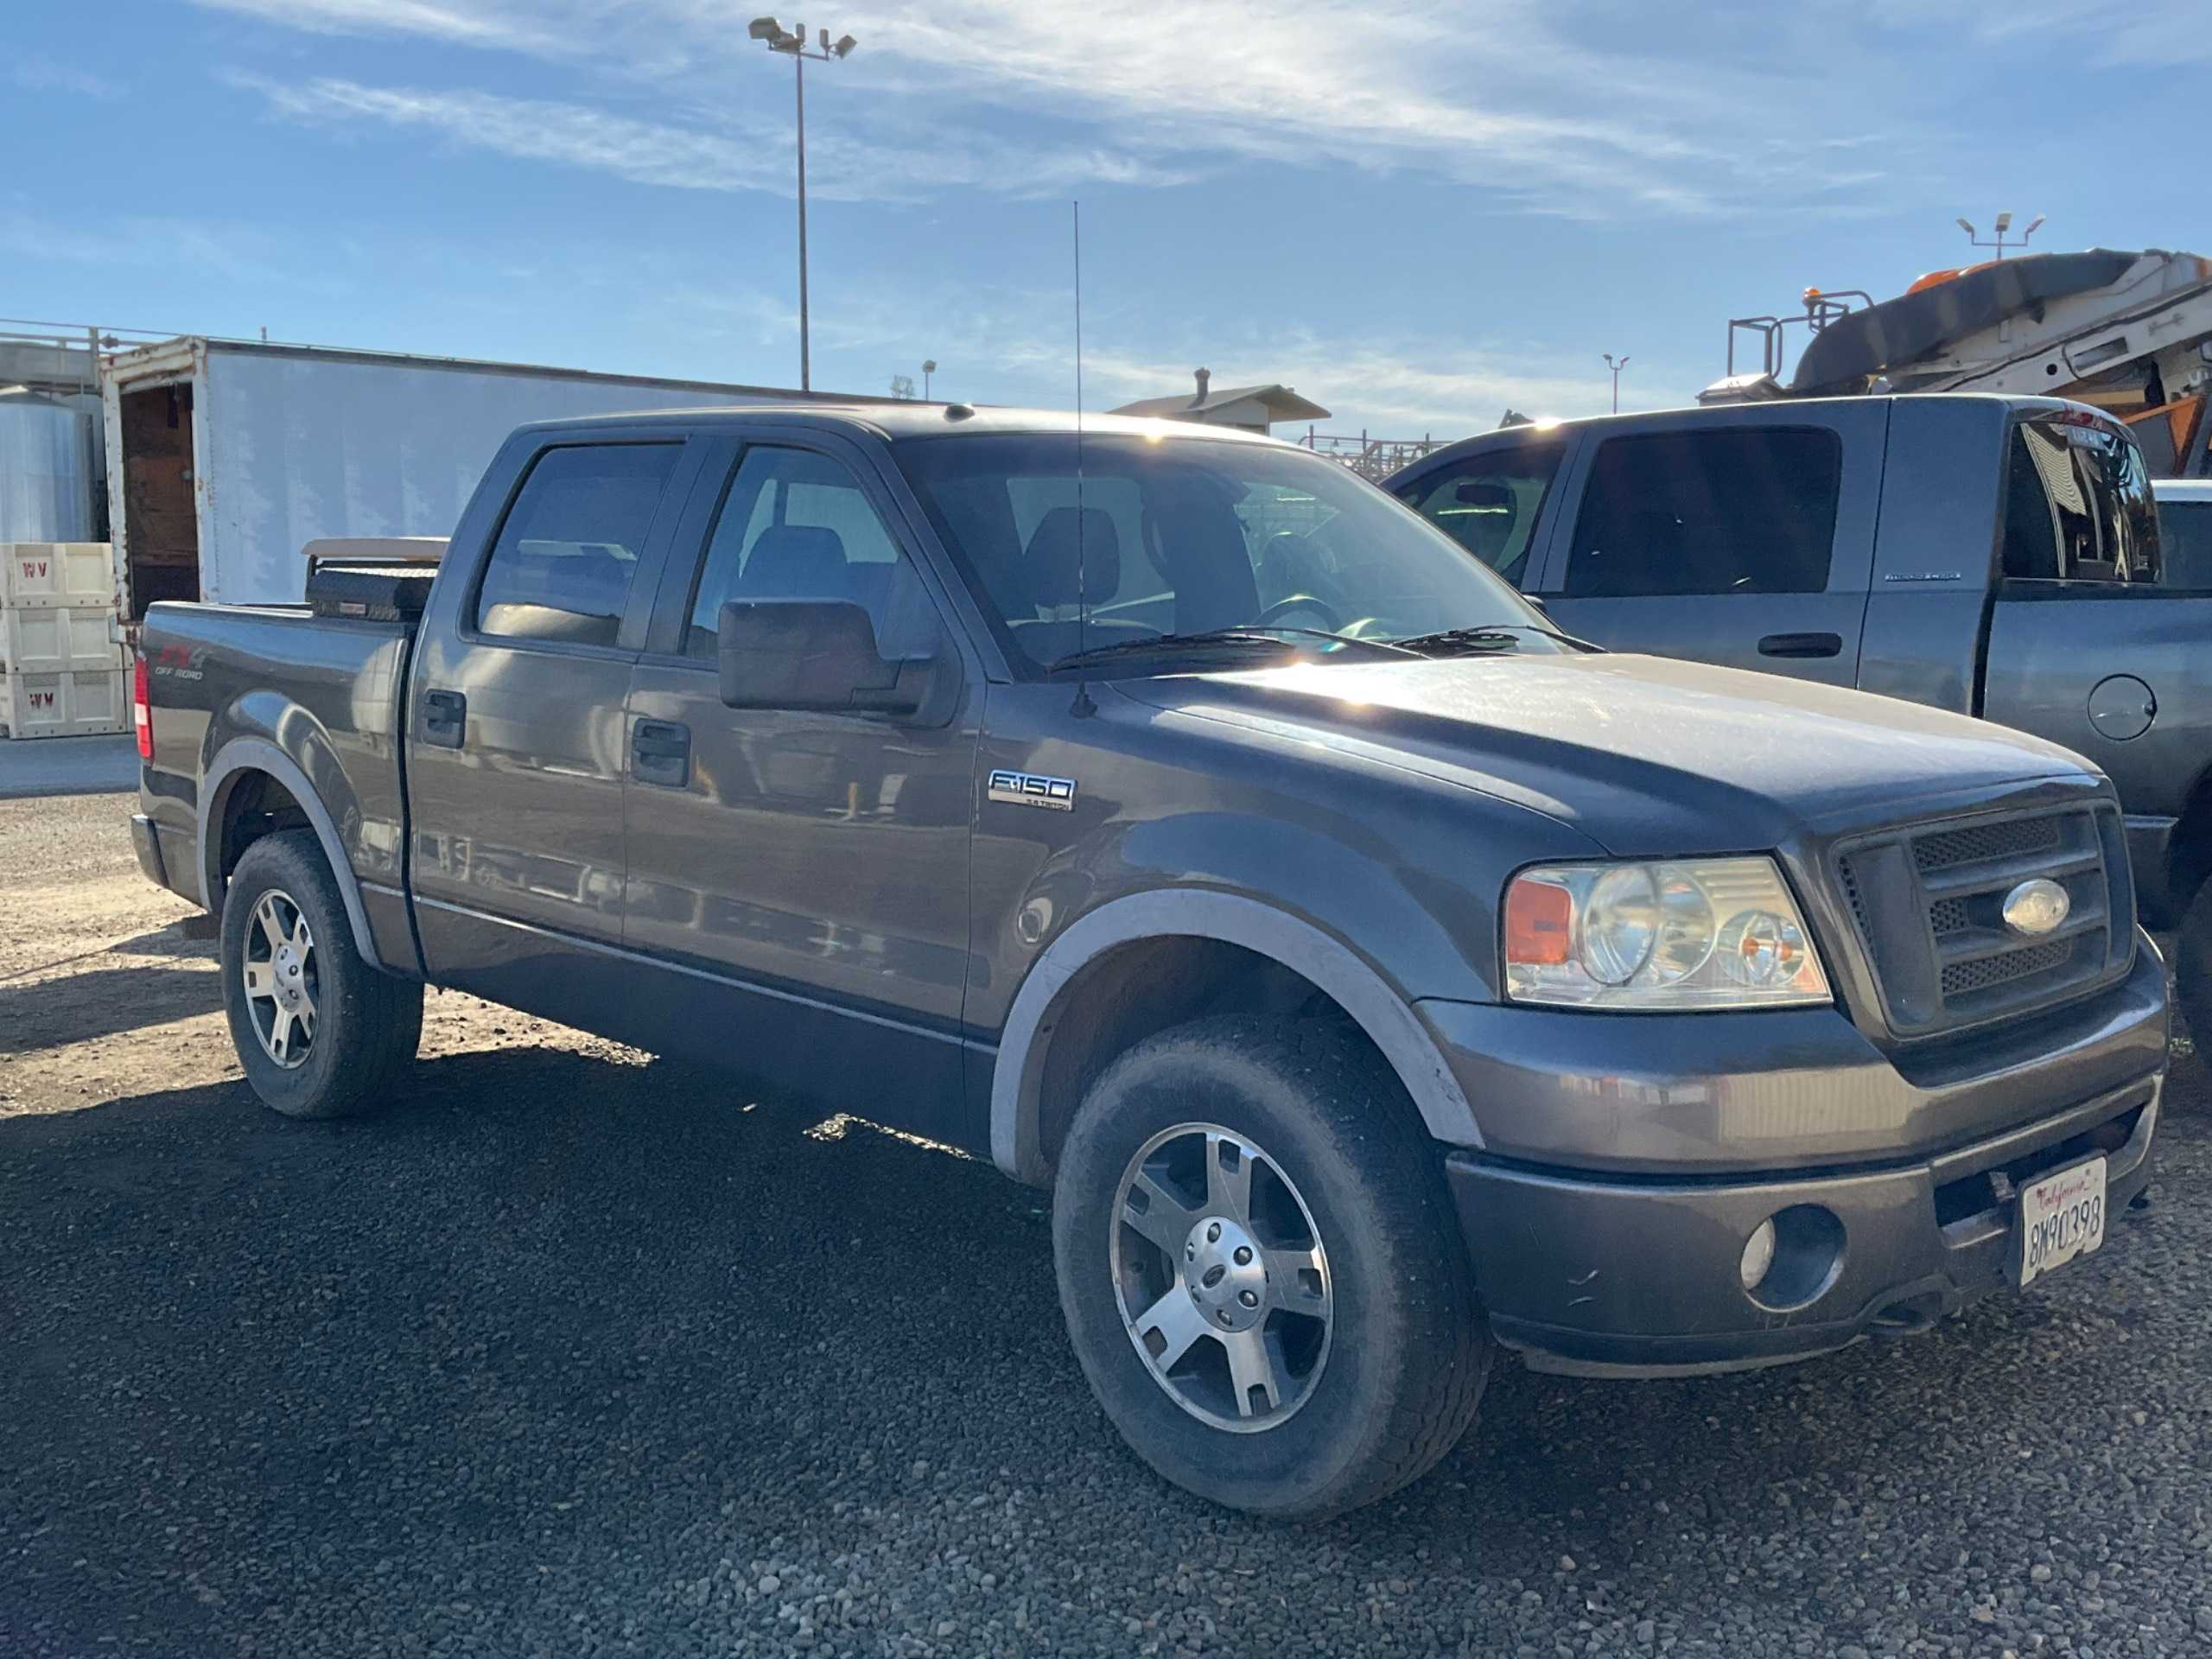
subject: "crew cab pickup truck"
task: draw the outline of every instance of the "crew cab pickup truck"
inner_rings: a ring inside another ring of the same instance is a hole
[[[2122,802],[2145,920],[2181,932],[2177,968],[2181,1007],[2194,1031],[2212,1036],[2212,590],[2184,591],[2163,579],[2159,507],[2133,435],[2104,411],[2052,398],[1931,394],[1792,401],[1635,414],[1498,430],[1443,449],[1395,474],[1385,486],[1541,603],[1562,630],[1612,649],[1657,652],[1873,691],[1999,721],[2081,752],[2113,779]]]
[[[524,429],[502,448],[434,573],[322,566],[298,609],[156,604],[143,635],[139,857],[151,878],[219,912],[226,1010],[249,1084],[278,1111],[321,1117],[404,1097],[426,984],[454,987],[984,1155],[1015,1180],[1051,1185],[1057,1275],[1073,1349],[1112,1422],[1154,1469],[1214,1500],[1278,1515],[1323,1514],[1379,1497],[1427,1468],[1467,1427],[1500,1343],[1548,1370],[1643,1376],[1769,1364],[1927,1326],[1976,1294],[2064,1270],[2145,1187],[2167,1051],[2164,969],[2139,931],[2111,785],[2064,749],[1985,722],[1841,689],[1580,647],[1452,541],[1346,470],[1276,442],[1173,425],[950,407],[652,414]]]

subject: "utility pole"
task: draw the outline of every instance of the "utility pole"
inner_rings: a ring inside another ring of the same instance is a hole
[[[801,391],[810,391],[810,315],[808,283],[806,188],[804,145],[804,63],[810,58],[824,62],[839,61],[849,56],[858,42],[849,33],[832,44],[827,29],[819,31],[819,50],[809,50],[803,22],[793,31],[786,31],[773,16],[754,18],[747,29],[750,38],[764,41],[771,51],[785,54],[792,59],[795,70]]]
[[[1611,353],[1601,353],[1611,373],[1611,413],[1618,414],[1618,388],[1620,373],[1630,359],[1628,354],[1624,354],[1617,360]]]

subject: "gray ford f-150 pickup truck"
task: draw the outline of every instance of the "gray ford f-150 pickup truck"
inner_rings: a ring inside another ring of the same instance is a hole
[[[2112,787],[2067,751],[1984,722],[1837,689],[1579,647],[1448,538],[1346,471],[1278,443],[1173,425],[948,408],[686,412],[524,428],[499,454],[434,575],[326,566],[302,608],[153,606],[140,662],[141,861],[151,878],[220,913],[223,988],[247,1080],[277,1110],[329,1116],[404,1094],[426,983],[451,987],[732,1072],[977,1154],[1052,1193],[1058,1278],[1074,1350],[1112,1421],[1159,1471],[1219,1501],[1275,1514],[1319,1514],[1379,1497],[1430,1466],[1469,1423],[1499,1342],[1548,1370],[1648,1375],[1773,1363],[1929,1325],[1974,1294],[2062,1268],[2145,1188],[2167,1054],[2164,969],[2140,934]],[[1299,575],[1325,557],[1326,596]]]
[[[1655,411],[1505,429],[1455,444],[1398,472],[1386,486],[1546,606],[1561,629],[1614,650],[1655,652],[1877,691],[2000,721],[2079,750],[2113,778],[2122,802],[2145,920],[2182,933],[2177,963],[2181,1005],[2193,1028],[2212,1034],[2212,590],[2187,591],[2168,578],[2152,481],[2133,435],[2104,411],[2050,398],[1933,394],[1781,402]]]

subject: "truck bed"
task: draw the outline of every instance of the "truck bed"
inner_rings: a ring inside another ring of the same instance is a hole
[[[308,607],[159,603],[149,610],[141,641],[151,715],[151,754],[141,769],[142,859],[149,842],[160,881],[194,902],[217,912],[244,827],[257,817],[286,827],[314,828],[334,862],[352,868],[369,912],[353,918],[365,944],[391,965],[411,965],[415,956],[404,919],[405,797],[399,754],[400,724],[413,621],[317,615]],[[377,926],[378,895],[389,895],[392,919]]]

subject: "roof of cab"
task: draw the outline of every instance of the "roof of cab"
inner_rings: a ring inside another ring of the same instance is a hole
[[[900,401],[860,404],[790,403],[644,410],[614,415],[564,417],[528,423],[518,430],[537,433],[604,429],[632,424],[680,424],[702,428],[735,429],[759,424],[817,427],[865,432],[887,441],[988,433],[1072,433],[1079,429],[1087,436],[1132,436],[1284,445],[1271,437],[1184,421],[1085,414],[1079,418],[1073,412]]]

